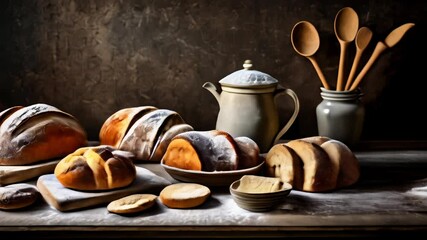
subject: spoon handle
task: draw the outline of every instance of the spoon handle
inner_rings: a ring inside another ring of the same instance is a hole
[[[324,88],[328,90],[330,90],[330,87],[326,80],[326,79],[323,73],[314,57],[307,56],[307,57],[311,62],[315,69],[322,83]]]
[[[349,76],[346,83],[344,90],[349,90],[352,82],[355,76],[356,71],[361,57],[362,56],[362,52],[361,50],[357,50],[353,61],[353,66],[352,64],[351,70],[349,74]]]
[[[341,48],[339,64],[337,81],[337,85],[336,90],[338,91],[342,91],[343,89],[344,70],[345,58],[348,44],[343,42],[341,42]]]
[[[368,61],[360,72],[356,78],[354,82],[351,86],[350,91],[352,91],[356,89],[360,83],[363,78],[369,70],[373,64],[383,51],[385,51],[388,47],[381,41],[379,41],[376,46],[371,56]]]

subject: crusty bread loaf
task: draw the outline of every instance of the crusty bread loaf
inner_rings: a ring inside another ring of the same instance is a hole
[[[61,158],[81,147],[87,146],[87,136],[85,131],[78,121],[73,116],[54,107],[49,105],[40,103],[24,107],[18,106],[7,109],[0,113],[0,165],[23,165],[35,163],[48,160],[55,158]]]
[[[158,109],[152,106],[137,107],[122,109],[113,114],[105,121],[100,130],[99,137],[101,145],[109,145],[119,149],[134,153],[137,160],[159,162],[166,150],[167,146],[175,135],[182,132],[193,130],[191,126],[185,123],[181,117],[177,112],[166,109]]]
[[[231,135],[226,132],[217,130],[210,130],[208,131],[188,131],[175,136],[170,143],[162,160],[163,164],[174,167],[183,169],[201,171],[225,171],[236,170],[240,167],[248,168],[260,164],[259,151],[258,145],[252,140],[246,137],[241,137],[234,139]]]
[[[207,200],[211,193],[210,189],[204,185],[193,183],[176,183],[171,185],[166,186],[159,194],[159,198],[164,205],[170,208],[177,208],[181,209],[186,208],[193,208],[198,206],[202,204]]]
[[[70,154],[61,160],[55,168],[54,173],[59,182],[65,187],[77,190],[89,191],[96,190],[107,190],[119,188],[127,186],[133,182],[136,177],[136,169],[133,160],[133,153],[118,150],[106,145],[101,145],[101,146],[81,148]]]
[[[8,210],[24,208],[29,206],[36,202],[39,197],[39,192],[36,187],[30,184],[24,183],[19,183],[1,187],[0,188],[0,209]]]
[[[290,183],[294,189],[312,192],[325,192],[349,186],[357,182],[360,175],[360,169],[358,160],[350,149],[342,142],[322,136],[311,137],[293,140],[285,144],[281,143],[274,145],[269,151],[266,158],[267,172],[268,176],[280,177],[284,181]],[[297,179],[303,179],[302,184]]]

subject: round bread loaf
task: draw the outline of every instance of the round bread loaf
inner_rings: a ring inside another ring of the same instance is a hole
[[[14,184],[2,187],[0,187],[0,209],[9,210],[24,208],[29,206],[36,202],[40,195],[36,187],[32,185],[24,183],[17,183],[19,184]]]
[[[343,143],[339,141],[322,136],[312,136],[314,137],[303,138],[290,141],[284,144],[280,143],[272,147],[267,154],[266,160],[267,172],[268,176],[280,177],[283,181],[291,184],[295,190],[299,190],[311,192],[325,192],[349,186],[357,182],[360,175],[360,169],[358,160],[352,151]],[[303,179],[301,184],[300,179]]]
[[[193,183],[177,183],[165,187],[159,194],[159,198],[166,207],[173,208],[191,208],[196,207],[202,204],[207,200],[211,193],[210,189],[204,185]]]
[[[55,167],[54,173],[59,182],[64,186],[71,189],[88,191],[95,190],[109,190],[127,186],[135,180],[136,176],[136,169],[133,160],[133,154],[129,152],[118,150],[116,150],[109,146],[102,145],[95,147],[89,147],[81,148],[70,154],[61,160]]]
[[[157,196],[152,194],[133,194],[113,201],[107,205],[107,209],[109,212],[121,214],[128,214],[133,213],[140,212],[152,207],[156,202]]]
[[[109,145],[121,150],[132,152],[135,156],[136,160],[160,162],[164,154],[169,143],[174,136],[182,132],[193,130],[191,126],[185,123],[179,114],[174,111],[166,109],[158,109],[152,106],[137,107],[121,109],[109,117],[102,126],[99,135],[100,145]]]
[[[87,146],[87,136],[85,131],[78,121],[73,116],[54,107],[46,104],[39,103],[25,107],[17,106],[5,110],[0,113],[0,165],[22,165],[31,164],[56,158],[61,158],[81,147]]]

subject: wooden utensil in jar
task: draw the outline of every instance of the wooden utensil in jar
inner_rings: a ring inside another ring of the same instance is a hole
[[[368,61],[360,72],[351,86],[350,91],[355,90],[358,86],[363,78],[372,66],[373,64],[380,55],[383,52],[387,49],[392,47],[396,45],[410,28],[411,28],[416,24],[412,23],[406,23],[395,29],[391,32],[389,34],[385,39],[384,42],[380,41],[377,44],[371,56]]]
[[[291,34],[291,39],[292,45],[295,51],[302,56],[303,56],[310,60],[316,71],[322,83],[324,88],[329,90],[330,89],[329,85],[326,80],[324,75],[319,66],[314,56],[319,48],[320,44],[320,38],[318,33],[314,25],[307,21],[299,21],[293,28]]]
[[[360,28],[356,36],[355,43],[356,47],[356,51],[353,62],[351,70],[345,86],[344,90],[349,90],[352,82],[355,76],[356,71],[362,54],[369,44],[371,40],[373,34],[371,30],[367,27],[364,27]]]
[[[355,38],[359,27],[359,19],[357,13],[353,9],[349,7],[345,7],[340,10],[337,14],[335,18],[334,24],[334,28],[335,34],[340,44],[340,48],[341,48],[337,80],[337,85],[336,90],[340,91],[344,90],[343,82],[344,80],[344,74],[345,58],[348,46]]]

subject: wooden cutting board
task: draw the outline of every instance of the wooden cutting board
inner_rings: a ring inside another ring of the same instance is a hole
[[[60,211],[67,211],[81,209],[103,204],[107,204],[114,200],[136,193],[151,193],[156,194],[162,190],[166,186],[171,184],[171,182],[155,174],[146,168],[136,167],[137,171],[137,175],[135,181],[130,186],[116,190],[106,191],[100,191],[86,192],[73,190],[63,187],[54,174],[49,174],[40,176],[37,181],[37,188],[47,203],[53,207]]]
[[[46,174],[53,172],[57,164],[60,160],[54,160],[40,163],[22,166],[0,166],[0,186],[21,182]]]

